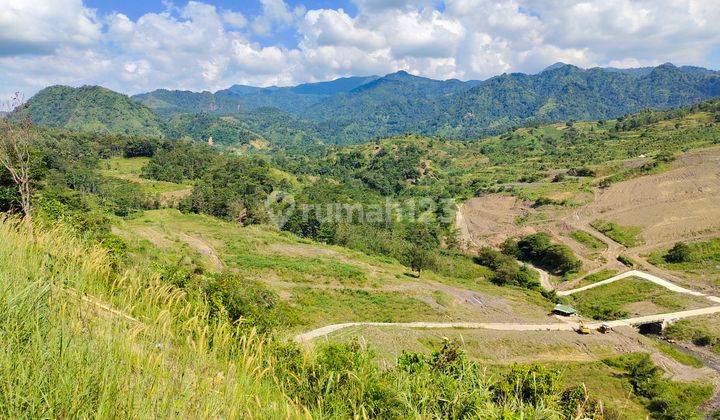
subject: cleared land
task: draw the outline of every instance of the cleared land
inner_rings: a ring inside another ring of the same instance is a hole
[[[499,319],[521,323],[554,323],[559,321],[549,315],[552,304],[542,298],[538,292],[495,286],[483,277],[487,272],[481,267],[471,263],[465,268],[463,262],[449,258],[445,260],[450,275],[426,271],[419,279],[408,276],[406,268],[393,260],[371,256],[344,248],[315,243],[263,226],[242,226],[195,214],[184,214],[171,209],[149,211],[136,219],[115,219],[114,232],[127,240],[134,258],[140,263],[180,264],[192,270],[196,267],[211,271],[231,270],[249,281],[260,281],[278,293],[296,311],[297,325],[292,329],[299,330],[334,322],[363,321],[405,322],[410,321],[458,321],[491,322]]]
[[[720,148],[714,148],[692,151],[681,156],[672,164],[671,168],[663,173],[641,177],[614,184],[600,193],[595,201],[579,209],[578,214],[580,220],[588,223],[600,219],[613,221],[623,226],[636,226],[642,228],[641,236],[648,248],[681,240],[686,240],[712,232],[720,231]]]
[[[648,259],[650,262],[658,266],[671,271],[681,277],[689,279],[698,284],[704,285],[710,290],[716,290],[720,291],[720,238],[717,237],[688,244],[689,253],[687,261],[675,262],[669,262],[665,260],[665,256],[671,247],[664,247],[657,250],[650,255]]]
[[[611,320],[649,315],[666,312],[679,311],[707,307],[712,303],[701,297],[678,293],[652,283],[642,278],[630,276],[622,280],[589,288],[572,294],[572,300],[580,315],[599,320]]]
[[[191,186],[187,184],[180,184],[169,182],[152,180],[141,177],[142,169],[148,162],[149,158],[142,157],[130,158],[113,157],[109,159],[102,161],[100,165],[100,173],[106,176],[124,180],[132,182],[141,186],[142,190],[147,194],[158,197],[163,205],[171,206],[176,204],[178,200],[188,195],[192,192]]]

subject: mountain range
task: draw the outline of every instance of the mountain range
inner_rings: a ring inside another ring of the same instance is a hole
[[[54,86],[44,89],[30,99],[29,110],[31,118],[38,124],[82,130],[171,137],[186,136],[202,141],[211,136],[220,144],[235,145],[261,139],[275,145],[301,144],[305,142],[344,144],[407,133],[418,133],[460,139],[472,138],[502,131],[521,124],[573,120],[610,119],[649,108],[662,109],[682,106],[720,96],[720,72],[692,66],[677,67],[669,63],[658,66],[632,69],[601,68],[583,69],[572,65],[557,63],[536,74],[513,73],[500,75],[483,81],[437,80],[412,75],[401,71],[383,76],[353,77],[289,87],[257,87],[237,85],[213,93],[161,89],[129,97],[103,88],[88,86],[77,88]]]

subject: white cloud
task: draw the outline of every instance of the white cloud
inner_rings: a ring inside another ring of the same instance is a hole
[[[20,88],[29,95],[48,84],[100,84],[129,94],[161,87],[199,90],[224,88],[231,84],[284,85],[351,75],[383,74],[401,69],[433,78],[484,78],[510,71],[535,72],[558,60],[586,67],[600,65],[623,66],[652,65],[667,61],[720,68],[717,53],[720,43],[720,8],[715,0],[444,0],[444,8],[438,8],[439,0],[354,0],[359,12],[353,16],[341,9],[319,9],[291,8],[282,0],[262,0],[261,14],[252,17],[237,10],[219,9],[203,1],[191,1],[180,8],[168,2],[164,11],[132,19],[122,13],[100,16],[77,0],[0,0],[0,96]],[[278,32],[295,34],[298,44],[291,48],[273,40]]]
[[[84,8],[80,0],[55,0],[51,2],[40,0],[0,0],[0,55],[31,54],[47,54],[51,53],[61,46],[89,46],[98,41],[101,35],[101,25],[97,22],[94,14],[91,10]]]
[[[225,11],[222,16],[225,23],[234,28],[244,28],[247,24],[247,20],[243,14],[239,12]]]
[[[320,9],[307,12],[299,30],[305,35],[305,46],[310,48],[318,46],[356,47],[365,50],[373,50],[381,48],[386,45],[384,37],[368,29],[362,28],[348,15],[342,10],[337,10]]]
[[[293,21],[294,17],[284,0],[260,0],[262,7],[263,13],[253,19],[251,27],[256,34],[261,35],[269,35],[276,25],[290,25]]]

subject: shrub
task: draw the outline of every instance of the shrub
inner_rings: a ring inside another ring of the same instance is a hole
[[[671,263],[680,263],[692,261],[693,257],[692,250],[689,245],[683,242],[678,242],[667,252],[663,258],[666,262]]]
[[[490,280],[494,283],[500,285],[514,285],[531,289],[539,287],[538,275],[532,270],[524,266],[520,266],[513,258],[491,248],[487,247],[483,247],[478,252],[474,259],[476,263],[487,267],[493,270],[493,274]]]
[[[633,267],[635,266],[635,262],[629,257],[623,254],[620,254],[617,258],[617,260],[627,267]]]
[[[157,149],[157,144],[154,140],[135,138],[131,138],[133,139],[128,140],[123,149],[123,156],[127,158],[138,157],[152,157]]]
[[[564,245],[557,244],[553,244],[549,235],[545,233],[536,233],[521,238],[517,243],[519,258],[525,261],[530,261],[537,265],[544,267],[557,274],[564,274],[575,271],[582,267],[582,263],[575,256],[571,249]]]
[[[214,316],[226,317],[233,322],[240,322],[250,327],[256,328],[261,332],[267,332],[279,325],[283,324],[287,325],[292,324],[291,317],[291,312],[275,293],[259,282],[244,280],[234,274],[225,273],[211,276],[206,283],[201,285],[203,293],[207,298],[211,305]],[[195,281],[203,281],[197,277]]]
[[[595,177],[597,173],[593,170],[585,167],[581,167],[579,168],[572,168],[567,171],[568,175],[580,177]]]
[[[679,419],[696,418],[698,413],[696,408],[712,396],[713,386],[697,383],[685,383],[672,381],[664,378],[661,369],[654,365],[648,354],[630,354],[603,361],[607,364],[621,369],[626,372],[626,376],[635,394],[650,400],[649,408],[653,418],[664,419]]]
[[[515,364],[511,367],[510,372],[499,381],[491,387],[494,399],[499,402],[504,402],[513,399],[517,397],[524,402],[534,405],[541,404],[547,406],[552,405],[551,399],[559,392],[560,375],[558,371],[552,370],[538,364],[526,365]]]

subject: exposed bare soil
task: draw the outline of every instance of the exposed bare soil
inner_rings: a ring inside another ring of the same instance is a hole
[[[578,211],[579,221],[590,222],[600,218],[615,221],[621,225],[642,227],[642,238],[646,244],[646,248],[658,244],[690,239],[707,233],[720,231],[720,147],[690,152],[678,158],[672,165],[671,169],[662,173],[638,178],[615,184],[600,193],[596,200]]]

